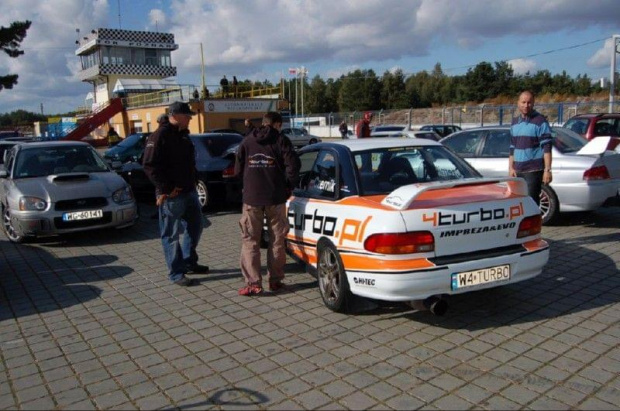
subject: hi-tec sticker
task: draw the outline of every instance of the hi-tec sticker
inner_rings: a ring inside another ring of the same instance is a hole
[[[355,284],[357,285],[374,287],[377,280],[373,279],[357,277],[354,277],[353,279]]]

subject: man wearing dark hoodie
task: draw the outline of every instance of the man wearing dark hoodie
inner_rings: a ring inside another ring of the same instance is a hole
[[[250,130],[240,145],[236,155],[235,174],[241,178],[243,183],[243,204],[240,222],[242,241],[240,263],[246,286],[239,290],[239,295],[251,296],[261,294],[263,290],[262,283],[260,253],[260,242],[264,219],[266,220],[269,234],[269,245],[267,255],[267,266],[270,290],[276,292],[283,289],[284,267],[286,261],[285,240],[289,227],[285,204],[292,190],[297,184],[299,177],[300,161],[289,139],[281,133],[282,117],[278,112],[268,112],[263,117],[262,126],[254,129],[246,120],[246,126],[250,125]]]
[[[155,186],[156,202],[159,212],[159,225],[162,244],[171,282],[184,287],[196,285],[196,280],[185,277],[185,273],[207,273],[210,267],[198,264],[198,256],[196,250],[203,228],[201,208],[196,189],[197,177],[194,146],[189,137],[188,127],[193,114],[187,102],[176,102],[169,105],[168,121],[159,121],[159,128],[148,137],[143,158],[143,167],[145,173]],[[182,243],[179,237],[185,230]]]

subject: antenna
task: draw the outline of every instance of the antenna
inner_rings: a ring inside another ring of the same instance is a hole
[[[121,13],[120,4],[120,0],[117,1],[118,9],[118,15],[119,25],[119,29],[122,29],[121,22]]]

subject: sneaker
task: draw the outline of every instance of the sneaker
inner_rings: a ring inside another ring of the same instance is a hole
[[[260,295],[263,291],[263,288],[259,285],[254,284],[250,284],[238,290],[238,294],[244,296]]]
[[[280,280],[277,281],[269,283],[269,287],[270,291],[275,292],[283,291],[288,290],[288,286],[285,284]]]
[[[187,266],[187,271],[188,273],[197,274],[201,274],[208,273],[209,271],[209,267],[205,265],[202,265],[197,263],[197,264],[189,266]]]
[[[190,279],[186,277],[184,277],[179,280],[175,281],[174,284],[177,285],[184,287],[189,287],[193,286],[198,285],[198,282],[194,279]]]

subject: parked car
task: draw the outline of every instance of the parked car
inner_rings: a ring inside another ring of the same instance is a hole
[[[551,222],[562,212],[570,212],[595,210],[606,202],[616,199],[620,185],[620,154],[609,151],[598,154],[584,154],[580,152],[589,141],[567,128],[555,127],[552,130],[553,139],[552,158],[552,172],[553,180],[550,185],[543,185],[540,200],[540,206],[545,224]],[[498,177],[507,175],[510,140],[510,128],[506,126],[496,126],[470,129],[455,133],[440,141],[466,160],[485,177]]]
[[[535,203],[528,195],[525,180],[516,178],[484,178],[466,162],[439,143],[425,139],[369,138],[324,143],[303,147],[299,152],[301,162],[300,183],[287,203],[290,228],[287,238],[287,251],[317,275],[321,295],[326,306],[335,311],[346,311],[352,295],[381,300],[400,301],[422,300],[432,307],[439,308],[440,295],[460,293],[514,283],[539,275],[549,256],[549,245],[540,238],[541,215]]]
[[[207,131],[210,133],[220,133],[237,134],[244,135],[244,133],[239,131],[235,129],[227,128],[216,128],[218,129],[214,129]]]
[[[383,124],[379,125],[371,126],[371,137],[386,137],[391,136],[396,137],[400,137],[404,131],[410,130],[409,126],[405,124]]]
[[[137,206],[130,186],[116,173],[109,168],[106,163],[89,144],[80,142],[56,141],[54,142],[33,142],[25,144],[17,144],[11,148],[6,158],[5,168],[0,170],[0,206],[2,210],[3,228],[10,241],[20,243],[32,237],[54,235],[72,232],[104,228],[121,228],[133,225],[137,217]]]
[[[441,137],[445,137],[449,135],[458,131],[461,131],[461,127],[455,125],[449,124],[434,124],[430,125],[425,125],[420,128],[420,130],[425,131],[434,131]]]
[[[614,137],[608,147],[611,150],[616,148],[620,142],[620,113],[600,113],[598,114],[583,114],[575,115],[565,122],[564,127],[569,129],[579,134],[589,140],[591,140],[598,136],[610,136]]]
[[[383,131],[375,132],[371,133],[371,137],[392,137],[415,138],[419,138],[428,139],[434,141],[440,141],[440,136],[433,131],[407,130],[402,130],[400,131]]]
[[[207,133],[203,134],[191,134],[190,138],[194,144],[196,153],[196,166],[198,173],[198,180],[197,189],[201,206],[205,207],[213,202],[239,203],[241,199],[241,181],[233,176],[234,170],[235,155],[243,136],[236,134]],[[119,172],[122,177],[128,182],[136,193],[154,194],[154,186],[144,172],[140,159],[123,164]]]
[[[5,158],[5,153],[8,154],[9,149],[18,144],[35,140],[30,137],[8,137],[0,141],[0,168],[4,166]]]
[[[150,133],[136,133],[128,136],[121,141],[116,145],[110,148],[104,152],[103,157],[110,165],[114,164],[114,168],[118,168],[121,164],[131,160],[134,158],[139,158],[143,153],[147,139]]]
[[[283,127],[281,132],[287,136],[295,147],[302,147],[306,145],[313,144],[323,141],[320,137],[308,133],[308,132],[305,128],[293,127]]]

